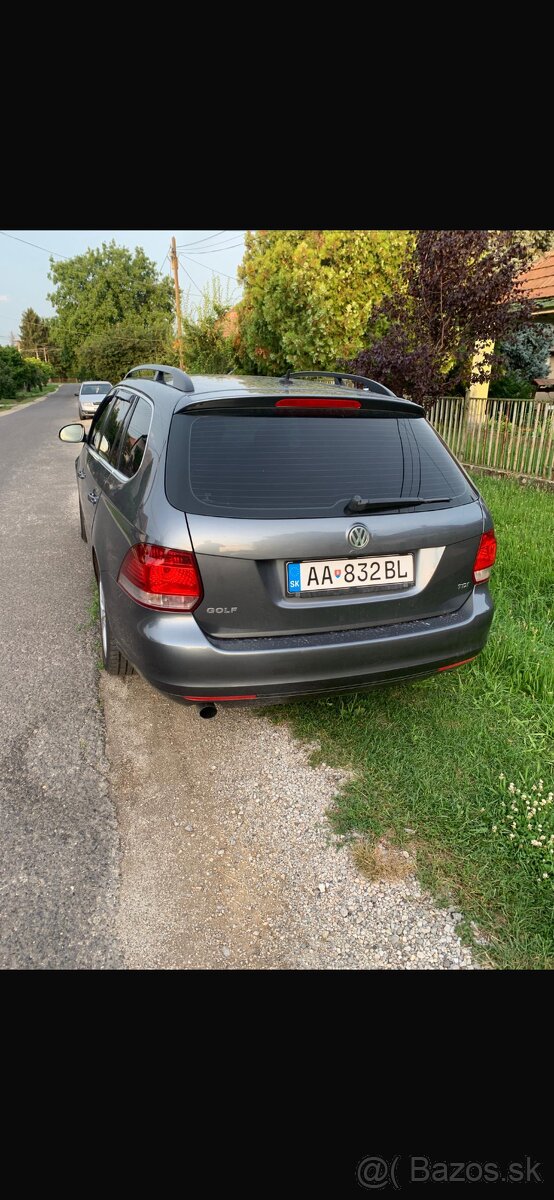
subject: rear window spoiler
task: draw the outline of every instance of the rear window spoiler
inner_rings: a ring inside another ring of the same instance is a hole
[[[377,415],[424,417],[425,413],[424,407],[409,400],[382,394],[374,394],[360,390],[345,389],[334,396],[330,390],[323,394],[307,387],[305,396],[299,391],[265,394],[228,396],[202,400],[198,397],[185,401],[175,409],[175,413],[215,413],[232,415],[236,414],[273,416],[302,415],[306,413],[315,416],[358,416],[369,413]],[[353,398],[358,402],[355,409],[342,407],[341,402]],[[303,398],[310,402],[304,410],[298,402]],[[314,406],[313,402],[318,399],[326,403],[319,408]],[[285,403],[294,400],[294,406]],[[336,398],[336,408],[331,402]]]

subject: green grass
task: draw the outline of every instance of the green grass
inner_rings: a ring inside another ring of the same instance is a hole
[[[44,396],[58,389],[59,384],[49,384],[33,390],[20,392],[14,399],[0,399],[0,411],[4,411],[8,409],[22,405],[29,402],[34,399]]]
[[[554,844],[554,804],[546,798],[554,789],[554,494],[482,476],[478,483],[494,517],[500,551],[491,586],[498,608],[487,648],[474,664],[424,681],[291,705],[271,711],[274,721],[288,720],[298,735],[319,742],[321,749],[314,759],[355,768],[357,778],[337,798],[329,815],[334,831],[347,839],[359,832],[373,840],[386,833],[399,845],[416,847],[418,876],[439,900],[456,905],[465,916],[461,934],[471,941],[471,922],[475,922],[489,942],[485,954],[490,963],[504,969],[552,969],[554,965],[554,870],[549,846]],[[508,791],[509,783],[520,789],[520,795]]]

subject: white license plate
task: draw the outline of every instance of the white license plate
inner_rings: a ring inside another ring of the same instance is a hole
[[[412,554],[338,560],[327,560],[296,562],[287,562],[287,590],[289,594],[295,594],[328,590],[337,591],[352,588],[368,588],[382,586],[414,584],[414,560]]]

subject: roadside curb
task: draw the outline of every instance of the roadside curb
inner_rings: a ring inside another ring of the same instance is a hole
[[[4,412],[0,412],[0,417],[6,416],[18,411],[25,409],[43,401],[48,398],[56,395],[62,385],[59,386],[56,391],[50,392],[27,402],[22,402],[9,409]]]

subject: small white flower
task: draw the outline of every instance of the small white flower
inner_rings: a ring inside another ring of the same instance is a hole
[[[492,827],[492,832],[497,832],[497,827],[498,826],[494,825]]]

